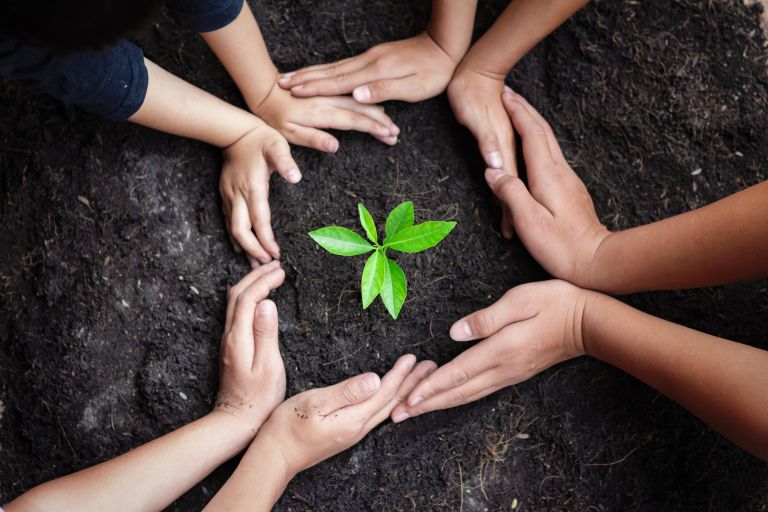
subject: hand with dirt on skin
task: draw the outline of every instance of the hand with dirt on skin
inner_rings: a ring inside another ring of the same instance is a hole
[[[518,176],[515,156],[514,130],[502,102],[502,94],[504,90],[504,76],[495,76],[485,72],[475,71],[465,66],[460,65],[447,88],[447,94],[454,113],[458,121],[472,132],[478,143],[480,151],[488,168],[500,169],[512,176]],[[502,219],[501,230],[504,237],[511,238],[513,233],[512,219],[508,206],[502,204]]]
[[[550,126],[532,106],[520,95],[507,88],[502,98],[503,104],[515,129],[521,136],[528,181],[528,187],[519,178],[497,169],[487,169],[485,177],[497,199],[511,211],[514,229],[530,253],[552,276],[567,280],[579,286],[591,287],[593,263],[602,244],[611,234],[599,221],[591,198],[584,184],[568,164]]]
[[[415,102],[433,97],[443,92],[450,80],[458,61],[441,48],[439,44],[426,31],[414,37],[398,41],[379,44],[359,55],[333,63],[311,66],[294,72],[283,74],[278,82],[281,87],[289,91],[296,97],[333,96],[351,93],[356,101],[365,104],[372,104],[392,100]]]
[[[258,105],[251,106],[251,111],[283,134],[291,143],[335,154],[339,147],[339,141],[323,129],[352,130],[367,133],[389,146],[396,144],[399,129],[380,106],[360,104],[349,96],[335,96],[304,98],[293,97],[290,92],[283,89],[275,82],[268,94]]]
[[[275,303],[266,298],[270,291],[280,286],[286,277],[277,260],[253,270],[229,290],[224,334],[221,341],[219,390],[214,410],[229,414],[246,422],[255,433],[274,409],[284,400],[286,385],[285,371],[278,343],[278,318]]]
[[[512,289],[494,304],[457,322],[451,327],[450,334],[455,341],[465,342],[475,340],[482,340],[422,380],[410,394],[407,400],[392,411],[393,422],[399,422],[432,411],[454,407],[477,400],[500,389],[526,380],[555,364],[585,354],[582,336],[582,321],[588,296],[595,293],[583,290],[563,281],[554,280],[522,285]]]
[[[252,268],[280,257],[280,250],[275,240],[271,225],[271,215],[269,205],[269,182],[271,174],[276,171],[289,183],[294,184],[301,180],[301,172],[292,157],[288,143],[277,131],[263,124],[247,132],[223,151],[223,165],[220,181],[220,190],[227,227],[234,247],[237,252],[245,250]]]
[[[356,444],[375,427],[388,418],[393,409],[404,400],[415,387],[437,367],[433,361],[423,361],[417,364],[414,355],[406,355],[399,358],[391,370],[381,379],[374,373],[361,374],[326,388],[314,389],[296,395],[277,407],[263,426],[241,461],[236,471],[209,504],[205,511],[244,510],[270,510],[289,482],[296,474]]]

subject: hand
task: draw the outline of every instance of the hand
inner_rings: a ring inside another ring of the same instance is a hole
[[[291,155],[288,143],[276,130],[262,124],[247,132],[239,139],[224,150],[223,166],[220,181],[220,191],[222,198],[223,210],[231,240],[236,251],[245,250],[252,267],[268,262],[273,258],[279,258],[280,252],[272,231],[268,198],[270,176],[274,169],[289,183],[297,183],[301,178],[301,173]]]
[[[310,390],[288,399],[272,413],[249,450],[264,456],[268,453],[278,453],[274,460],[284,462],[284,470],[289,477],[326,459],[354,445],[376,426],[389,417],[395,406],[402,402],[420,381],[436,368],[435,362],[423,361],[416,366],[416,359],[412,354],[400,357],[391,370],[381,379],[374,373],[361,374],[330,387]]]
[[[282,402],[285,396],[286,380],[284,367],[278,344],[278,318],[275,303],[266,298],[271,290],[281,285],[286,275],[275,260],[249,273],[237,284],[229,289],[225,329],[221,344],[220,363],[220,384],[214,411],[227,413],[246,422],[254,434],[276,406]]]
[[[300,98],[295,97],[275,83],[265,99],[260,104],[250,107],[253,112],[283,134],[292,143],[335,154],[339,147],[338,139],[320,129],[354,130],[367,133],[388,145],[395,145],[400,130],[385,113],[382,107],[371,105],[363,105],[349,97],[343,96]]]
[[[501,169],[513,176],[517,176],[514,137],[512,125],[502,103],[502,94],[504,90],[504,76],[498,76],[483,72],[475,71],[465,66],[460,66],[450,83],[447,90],[448,97],[457,120],[471,131],[477,140],[486,165],[491,168]],[[503,236],[509,239],[513,235],[512,219],[507,205],[502,205],[502,219],[501,228]]]
[[[582,336],[582,322],[588,298],[594,292],[588,292],[562,281],[555,280],[523,285],[510,290],[496,303],[457,322],[451,327],[450,334],[455,341],[483,340],[438,369],[419,383],[409,395],[407,402],[396,407],[392,413],[393,421],[398,422],[431,411],[453,407],[477,400],[500,389],[526,380],[552,365],[585,354]]]
[[[354,99],[361,103],[369,104],[392,100],[415,102],[433,97],[443,92],[450,80],[458,61],[443,50],[426,31],[417,36],[399,41],[379,44],[359,55],[333,63],[317,65],[282,75],[277,83],[297,97],[332,96],[352,93]]]
[[[521,135],[529,188],[517,177],[492,169],[486,170],[486,179],[494,193],[511,212],[515,231],[533,257],[552,275],[586,288],[592,288],[594,265],[599,248],[611,234],[599,221],[590,196],[583,183],[570,167],[564,157],[549,125],[525,99],[508,89],[503,95],[503,102],[515,129]]]

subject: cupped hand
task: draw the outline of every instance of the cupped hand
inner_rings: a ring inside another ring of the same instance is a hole
[[[379,44],[359,55],[333,63],[317,65],[282,75],[277,83],[297,97],[332,96],[352,93],[355,100],[368,104],[392,100],[415,102],[433,97],[443,92],[449,82],[457,64],[456,60],[443,50],[426,31],[414,37],[398,41]]]
[[[249,273],[237,284],[229,289],[225,328],[221,344],[219,389],[214,410],[232,415],[248,424],[254,434],[277,405],[284,401],[286,382],[284,367],[278,344],[278,317],[275,303],[266,298],[269,292],[282,284],[285,274],[278,262],[274,261]]]
[[[504,90],[504,76],[473,70],[469,67],[461,65],[448,86],[447,94],[454,113],[458,121],[471,131],[476,139],[487,167],[501,169],[513,176],[517,176],[513,127],[502,103],[502,94]],[[513,232],[511,216],[507,205],[502,205],[502,221],[501,226],[502,234],[507,238],[511,238]]]
[[[395,145],[400,130],[387,115],[382,107],[375,105],[364,105],[347,96],[338,96],[303,98],[292,96],[290,92],[281,88],[275,83],[265,99],[260,104],[251,106],[251,111],[281,133],[292,143],[326,152],[335,153],[339,147],[339,140],[322,129],[353,130],[366,133],[388,145]]]
[[[497,198],[511,211],[515,231],[530,253],[551,275],[587,288],[592,288],[594,265],[599,248],[611,234],[600,222],[596,214],[592,200],[584,184],[569,166],[549,125],[529,103],[521,96],[507,89],[503,96],[503,102],[515,129],[522,139],[523,153],[527,171],[528,187],[517,177],[492,169],[486,170],[486,179]]]
[[[224,150],[223,165],[220,180],[220,191],[227,228],[236,251],[245,250],[252,267],[258,266],[280,256],[280,250],[275,240],[271,225],[271,217],[268,198],[269,194],[269,180],[272,172],[276,171],[288,182],[294,184],[301,180],[301,175],[298,166],[292,157],[288,143],[276,130],[262,124],[254,128]]]
[[[329,387],[310,390],[288,399],[274,411],[259,433],[251,449],[260,454],[279,452],[277,459],[285,463],[284,471],[290,476],[314,465],[354,445],[376,426],[388,418],[392,410],[403,401],[419,382],[435,369],[436,365],[430,361],[422,361],[417,365],[414,355],[406,355],[399,358],[391,370],[381,379],[374,373],[361,374]]]
[[[392,421],[400,422],[427,412],[449,408],[475,401],[500,389],[526,380],[552,365],[585,354],[582,336],[582,321],[590,293],[563,281],[554,280],[522,285],[508,291],[499,301],[460,320],[451,327],[450,336],[457,341],[482,340],[422,380],[409,395],[407,401],[392,411]]]

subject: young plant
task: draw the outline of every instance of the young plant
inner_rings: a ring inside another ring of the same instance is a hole
[[[361,282],[362,306],[366,310],[378,295],[393,318],[397,318],[407,295],[407,282],[404,272],[398,264],[387,256],[388,250],[410,253],[416,253],[435,246],[442,241],[455,226],[456,222],[430,221],[414,225],[414,212],[413,203],[409,201],[396,206],[388,215],[385,226],[385,239],[379,245],[377,228],[372,217],[363,204],[358,204],[360,221],[369,241],[367,241],[355,232],[342,227],[330,226],[310,232],[309,236],[324,249],[333,254],[341,256],[353,256],[374,252],[369,257],[363,270]]]

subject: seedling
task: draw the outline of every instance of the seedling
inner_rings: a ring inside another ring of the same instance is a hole
[[[362,305],[366,310],[376,297],[380,295],[385,307],[393,318],[397,318],[407,295],[407,281],[402,268],[386,255],[388,250],[410,253],[417,253],[435,246],[442,241],[455,226],[456,222],[429,221],[414,226],[414,212],[413,203],[409,201],[398,205],[388,215],[385,226],[385,237],[383,243],[379,245],[377,229],[372,217],[363,204],[358,204],[360,221],[369,241],[367,241],[355,232],[346,228],[335,226],[326,227],[310,232],[309,236],[323,248],[333,254],[341,256],[353,256],[374,252],[369,257],[363,270],[361,282]]]

